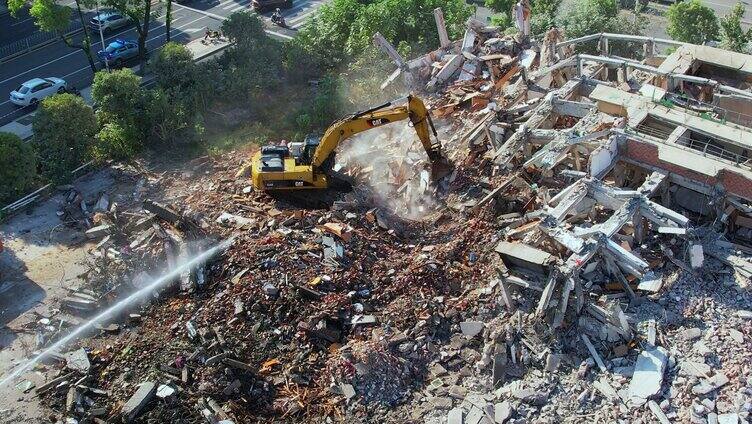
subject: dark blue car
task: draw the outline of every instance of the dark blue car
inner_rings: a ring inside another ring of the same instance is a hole
[[[105,50],[101,50],[97,52],[97,57],[104,66],[105,60],[113,67],[120,67],[124,65],[126,61],[127,61],[138,56],[138,43],[129,40],[117,39],[109,44]]]

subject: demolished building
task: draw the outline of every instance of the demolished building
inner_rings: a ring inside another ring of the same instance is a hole
[[[393,199],[430,195],[435,202],[403,207],[421,209],[422,220],[385,206],[368,183],[334,203],[330,210],[301,211],[253,191],[242,173],[235,174],[238,157],[205,160],[200,167],[212,170],[183,186],[180,203],[133,202],[138,212],[116,220],[112,209],[86,232],[99,241],[94,286],[110,292],[113,286],[100,284],[110,269],[127,285],[124,255],[132,268],[151,251],[174,259],[183,241],[207,233],[238,238],[224,259],[180,280],[179,295],[145,305],[125,334],[104,336],[88,353],[86,370],[74,369],[79,361],[60,361],[38,393],[63,419],[192,422],[318,421],[467,423],[570,422],[746,422],[752,410],[750,279],[752,272],[752,178],[748,145],[752,143],[752,57],[708,47],[637,36],[602,33],[567,41],[559,29],[550,30],[540,45],[470,18],[463,40],[449,41],[440,10],[435,10],[441,48],[409,62],[378,33],[373,39],[398,66],[384,84],[404,84],[409,90],[432,93],[428,102],[435,119],[443,124],[444,146],[457,169],[435,187],[409,181],[422,160],[386,138],[361,154],[372,161],[379,149],[399,150],[383,168]],[[364,182],[378,170],[352,159],[343,169]],[[665,45],[675,48],[670,55],[658,54]]]

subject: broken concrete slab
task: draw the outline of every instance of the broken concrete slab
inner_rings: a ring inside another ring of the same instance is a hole
[[[705,363],[688,360],[680,360],[680,368],[679,375],[698,377],[708,377],[711,373],[711,367]]]
[[[449,412],[447,416],[447,424],[462,424],[464,423],[463,418],[463,409],[461,408],[454,408],[449,411]]]
[[[354,387],[350,384],[340,384],[340,389],[343,395],[347,401],[348,401],[354,397],[355,397],[356,393]]]
[[[613,401],[620,398],[617,392],[609,382],[607,378],[602,377],[593,383],[593,387],[599,392],[607,399],[610,401]]]
[[[83,374],[88,374],[91,366],[88,356],[87,352],[82,348],[65,354],[66,363],[66,367],[72,370],[77,371]]]
[[[703,333],[701,329],[697,328],[688,328],[677,334],[679,338],[687,341],[691,341],[701,337]]]
[[[606,366],[595,348],[589,338],[586,334],[581,334],[581,338],[590,354],[601,371],[602,372],[606,372],[608,371]]]
[[[666,365],[668,361],[668,353],[662,346],[644,350],[638,356],[633,376],[629,386],[629,403],[634,406],[639,406],[644,404],[651,398],[656,395],[661,391]]]
[[[724,414],[719,414],[717,418],[718,422],[718,424],[738,424],[739,422],[739,414],[737,413],[726,413]]]
[[[484,323],[479,321],[466,321],[460,323],[460,328],[463,335],[469,338],[472,338],[478,335],[482,331],[484,327]]]
[[[529,269],[535,272],[545,273],[549,265],[555,261],[555,257],[549,253],[523,243],[503,242],[497,244],[495,251],[500,254],[505,263],[509,267],[515,266]]]
[[[113,226],[108,224],[104,224],[88,229],[85,233],[86,237],[90,239],[95,239],[103,237],[107,235],[112,234],[113,230]]]
[[[722,373],[718,373],[710,378],[703,380],[699,383],[692,387],[692,393],[699,395],[705,395],[723,386],[729,382],[728,377]]]
[[[670,421],[666,415],[655,400],[649,400],[648,405],[650,410],[653,414],[660,424],[670,424]]]
[[[235,227],[236,228],[241,228],[252,225],[255,221],[252,219],[237,215],[226,212],[223,212],[216,220],[216,222],[222,225]]]
[[[122,408],[122,417],[124,423],[130,423],[135,419],[147,404],[151,401],[155,394],[157,386],[154,382],[145,382],[140,384],[137,390],[125,404]]]
[[[494,405],[494,420],[496,424],[503,424],[511,418],[515,411],[514,407],[512,405],[509,401],[503,401]]]
[[[730,338],[735,342],[739,344],[743,344],[744,342],[744,335],[742,332],[735,329],[729,329],[728,332]]]

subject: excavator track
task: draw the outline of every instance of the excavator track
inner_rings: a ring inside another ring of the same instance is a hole
[[[344,174],[331,170],[328,174],[330,188],[324,189],[292,190],[284,190],[267,192],[267,193],[277,201],[299,209],[328,209],[346,193],[352,191],[353,183],[352,178]]]

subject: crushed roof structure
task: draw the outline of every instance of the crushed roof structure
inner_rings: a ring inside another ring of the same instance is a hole
[[[463,40],[449,41],[439,9],[435,10],[441,48],[408,61],[379,33],[373,38],[398,68],[383,84],[400,84],[426,95],[446,149],[457,169],[434,187],[416,178],[425,160],[402,141],[403,133],[386,132],[364,150],[342,152],[343,169],[363,184],[324,211],[303,211],[252,192],[242,172],[235,174],[238,154],[226,159],[204,158],[189,181],[172,178],[181,188],[180,205],[149,202],[132,214],[105,212],[86,233],[99,242],[89,290],[68,303],[94,309],[131,281],[126,276],[158,257],[172,262],[189,243],[210,233],[238,238],[225,257],[179,278],[178,296],[145,306],[137,337],[112,335],[89,352],[91,372],[58,364],[56,385],[46,384],[36,391],[63,416],[103,422],[116,418],[181,422],[323,421],[332,419],[359,422],[501,423],[582,421],[625,422],[707,422],[719,418],[735,423],[748,418],[751,409],[749,279],[752,275],[752,173],[748,145],[752,144],[752,56],[654,38],[605,33],[569,40],[555,27],[538,44],[470,19]],[[669,56],[659,54],[662,46],[676,47]]]

